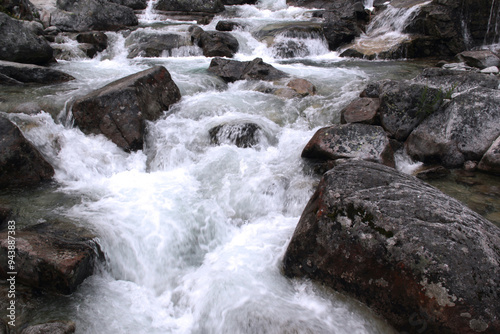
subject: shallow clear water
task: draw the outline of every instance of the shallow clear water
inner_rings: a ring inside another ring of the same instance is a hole
[[[410,62],[370,62],[339,59],[336,54],[318,48],[322,41],[313,42],[310,56],[285,60],[273,58],[273,49],[254,39],[249,31],[236,31],[235,35],[243,46],[235,59],[246,60],[259,57],[291,75],[310,80],[317,88],[317,95],[298,99],[287,99],[261,92],[261,82],[239,82],[227,84],[206,72],[211,59],[200,56],[187,56],[128,59],[124,36],[119,33],[108,33],[113,45],[95,60],[60,61],[55,67],[74,76],[77,80],[64,85],[41,88],[30,87],[14,92],[2,92],[6,99],[52,100],[52,111],[33,115],[9,113],[12,118],[55,168],[55,182],[31,192],[4,190],[0,195],[0,201],[10,201],[19,211],[21,224],[32,224],[42,219],[64,218],[96,233],[107,262],[70,297],[49,301],[43,312],[33,311],[32,322],[61,318],[76,320],[78,333],[391,333],[392,329],[363,306],[341,295],[326,291],[305,280],[289,280],[281,274],[281,260],[302,211],[313,192],[318,179],[300,157],[302,149],[319,127],[338,122],[340,109],[356,97],[370,80],[412,78],[424,65]],[[149,124],[145,150],[127,154],[102,136],[87,136],[71,126],[71,117],[64,111],[66,102],[122,77],[154,65],[165,65],[181,90],[183,98],[158,121]],[[253,28],[273,22],[307,19],[307,10],[286,6],[284,1],[264,1],[258,6],[237,6],[232,12]],[[229,145],[213,146],[208,131],[219,124],[251,121],[262,128],[263,135],[257,147],[243,148]],[[157,24],[156,29],[185,33],[189,25]],[[145,31],[156,22],[149,20]]]

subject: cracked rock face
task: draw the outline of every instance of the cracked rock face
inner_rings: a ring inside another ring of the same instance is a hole
[[[457,201],[413,177],[403,174],[385,166],[365,161],[348,161],[337,166],[325,174],[318,188],[303,213],[284,258],[284,271],[289,276],[307,276],[332,288],[355,297],[386,317],[396,329],[416,333],[423,329],[435,333],[498,333],[500,329],[500,302],[498,292],[500,281],[500,230],[495,226]]]

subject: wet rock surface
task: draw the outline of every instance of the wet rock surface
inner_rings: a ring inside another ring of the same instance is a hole
[[[355,123],[343,125],[336,125],[320,129],[316,133],[303,150],[302,155],[303,158],[325,161],[343,159],[355,159],[373,161],[394,167],[394,155],[388,138],[384,130],[381,127]]]
[[[70,75],[52,68],[29,64],[24,64],[0,60],[0,73],[6,80],[3,84],[10,85],[17,85],[27,83],[50,84],[58,84],[76,79]]]
[[[341,111],[341,124],[352,123],[358,123],[371,124],[378,123],[377,114],[379,110],[380,106],[380,98],[375,98],[362,97],[353,101],[346,107]]]
[[[155,5],[155,9],[165,11],[197,12],[216,13],[224,11],[224,6],[220,0],[190,0],[192,1],[184,0],[159,0]]]
[[[54,61],[53,54],[53,50],[47,41],[42,37],[38,36],[34,33],[21,22],[10,17],[7,14],[0,12],[0,45],[2,46],[0,49],[0,60],[23,63],[43,65]]]
[[[75,124],[84,132],[90,134],[103,134],[120,147],[127,151],[135,151],[143,148],[143,140],[145,129],[145,121],[155,121],[173,104],[180,100],[180,91],[167,70],[162,66],[156,66],[144,71],[131,75],[109,84],[104,87],[76,100],[72,108]]]
[[[416,333],[423,328],[429,332],[472,333],[495,333],[500,330],[498,286],[500,282],[500,251],[497,246],[500,241],[500,230],[495,226],[457,201],[413,177],[398,172],[391,168],[365,161],[351,161],[340,164],[326,173],[304,211],[284,257],[284,270],[289,277],[306,276],[333,288],[355,297],[386,317],[396,329]]]
[[[129,50],[128,58],[134,58],[139,56],[144,57],[160,57],[163,55],[171,55],[173,50],[183,46],[191,45],[191,42],[184,36],[177,34],[168,34],[134,33],[126,39],[126,46],[128,46]]]
[[[488,50],[484,50],[482,51],[465,51],[457,55],[457,58],[461,61],[465,62],[469,66],[478,68],[483,69],[494,66],[496,67],[500,67],[500,58],[492,52]]]
[[[138,25],[138,20],[132,8],[127,7],[103,0],[84,0],[80,1],[70,0],[57,0],[57,10],[53,11],[50,18],[51,25],[55,26],[62,31],[77,32],[82,32],[95,30],[100,31],[113,31],[123,29],[130,26],[134,26]]]
[[[67,322],[55,321],[57,322],[52,322],[41,324],[30,326],[20,331],[20,334],[49,334],[47,333],[54,334],[70,334],[75,333],[76,328],[75,323],[71,322]]]
[[[240,124],[223,124],[210,129],[209,133],[212,143],[216,145],[227,144],[232,144],[242,148],[247,148],[255,146],[259,143],[259,139],[263,136],[262,129],[257,124],[253,123],[242,123]]]
[[[497,174],[500,174],[500,136],[493,143],[486,153],[484,155],[478,165],[479,170],[480,170]]]
[[[271,81],[289,77],[288,74],[275,68],[271,65],[264,62],[261,58],[257,58],[251,61],[242,62],[240,61],[225,59],[216,57],[211,62],[208,71],[220,77],[227,82],[233,82],[239,80],[264,80]]]
[[[192,26],[189,30],[191,33],[191,39],[193,43],[203,49],[203,54],[207,57],[225,57],[232,58],[239,48],[239,43],[236,38],[227,32],[215,31],[205,31],[201,28],[197,26]]]
[[[101,254],[99,248],[93,239],[86,235],[82,235],[73,231],[53,229],[49,224],[39,224],[23,230],[16,230],[16,248],[15,253],[17,274],[15,282],[31,287],[63,294],[72,294],[83,280],[93,274],[95,263]],[[8,244],[7,232],[2,232],[0,236],[0,258],[3,262],[0,266],[0,275],[5,279],[9,277],[10,268],[7,266]]]
[[[6,118],[0,115],[0,187],[11,187],[32,186],[51,179],[54,174],[54,169],[43,157],[33,145],[24,137],[19,128]]]

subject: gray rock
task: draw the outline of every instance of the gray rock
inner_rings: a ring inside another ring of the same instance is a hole
[[[478,169],[484,171],[493,173],[500,174],[500,137],[498,137],[493,143],[486,153],[484,155],[478,165]]]
[[[238,22],[223,20],[222,20],[217,23],[216,28],[217,31],[224,31],[229,32],[227,31],[232,31],[237,28],[241,28],[241,26]]]
[[[0,116],[0,187],[16,187],[36,185],[43,181],[50,180],[54,174],[54,170],[38,151],[22,134],[18,127],[5,117]]]
[[[257,2],[257,0],[222,0],[223,5],[235,5],[252,4],[256,4]]]
[[[15,62],[36,64],[43,65],[54,61],[53,55],[53,51],[48,42],[42,37],[36,35],[20,21],[16,20],[1,12],[0,13],[0,60],[5,60]]]
[[[500,230],[490,222],[469,209],[461,203],[419,180],[382,165],[363,161],[351,161],[339,165],[326,173],[303,213],[284,257],[284,272],[288,277],[306,276],[338,291],[346,293],[365,303],[386,318],[398,331],[440,333],[476,333],[479,329],[485,333],[498,333],[500,329],[500,302],[498,292],[500,281]]]
[[[5,76],[14,80],[16,84],[21,83],[55,84],[74,80],[75,78],[70,75],[60,71],[46,67],[38,66],[39,65],[24,64],[6,61],[0,61],[0,74]]]
[[[498,67],[496,66],[490,66],[492,67],[488,67],[481,70],[481,73],[488,74],[498,74],[500,71]]]
[[[146,0],[110,0],[110,2],[111,2],[128,7],[129,7],[135,10],[139,10],[146,9],[148,1]]]
[[[413,81],[435,88],[440,89],[447,95],[453,94],[469,90],[478,87],[483,87],[493,89],[498,89],[500,82],[498,78],[484,74],[471,72],[456,71],[447,69],[435,68],[425,68]]]
[[[271,81],[289,77],[288,74],[275,68],[271,65],[263,62],[262,58],[256,58],[253,60],[244,62],[216,57],[211,62],[208,71],[220,77],[227,82],[233,82],[239,80],[262,80]]]
[[[178,34],[170,33],[166,34],[156,33],[146,33],[138,31],[140,32],[133,33],[126,39],[126,45],[129,50],[128,58],[134,58],[139,56],[144,57],[160,57],[165,54],[171,57],[172,50],[184,46],[192,45],[190,40],[186,37]]]
[[[197,26],[192,26],[188,29],[191,33],[191,39],[193,43],[203,49],[203,54],[207,57],[225,57],[232,58],[239,48],[239,43],[236,38],[227,32],[215,31],[205,31],[201,28]]]
[[[158,0],[155,6],[155,10],[168,11],[194,12],[218,13],[224,11],[224,6],[220,0]]]
[[[426,85],[407,81],[400,81],[384,80],[379,82],[380,100],[380,106],[379,113],[381,125],[388,133],[392,137],[400,141],[404,141],[417,126],[429,115],[435,112],[441,107],[446,94],[440,89],[433,88]]]
[[[101,52],[105,50],[108,46],[108,38],[106,34],[102,32],[98,31],[93,31],[95,32],[87,32],[81,33],[76,36],[76,40],[80,43],[90,44],[94,47],[97,52]]]
[[[75,332],[76,328],[75,323],[71,322],[64,321],[58,321],[30,326],[22,330],[19,334],[71,334]]]
[[[58,0],[57,3],[58,10],[51,13],[51,25],[55,26],[62,31],[77,32],[82,32],[95,30],[100,31],[118,30],[138,25],[138,19],[134,13],[133,9],[103,0],[83,0],[79,1],[73,0]]]
[[[366,160],[381,163],[393,167],[395,166],[394,159],[394,155],[388,138],[382,127],[356,123],[342,125],[335,125],[318,130],[302,151],[302,157],[305,158],[323,161],[343,159],[353,159]]]
[[[467,65],[481,69],[483,69],[494,66],[496,67],[500,67],[500,58],[492,52],[488,50],[482,50],[480,51],[465,51],[457,55],[457,58],[461,61],[465,62]]]
[[[466,160],[480,160],[500,134],[500,91],[486,88],[479,87],[463,93],[454,98],[447,107],[431,115],[411,133],[406,142],[407,151],[412,158],[428,163],[437,163],[449,167],[461,167]]]
[[[173,104],[179,101],[181,97],[179,89],[164,66],[156,66],[113,82],[75,101],[72,110],[76,125],[86,134],[103,134],[120,147],[127,151],[135,151],[143,148],[143,140],[145,129],[145,121],[155,121]]]
[[[244,123],[240,124],[223,124],[210,129],[209,133],[212,143],[216,145],[226,144],[230,144],[235,145],[242,148],[247,148],[256,146],[259,142],[260,137],[263,136],[262,129],[257,124],[251,123]]]

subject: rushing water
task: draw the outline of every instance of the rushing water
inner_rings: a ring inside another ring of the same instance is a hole
[[[233,32],[242,46],[235,59],[248,60],[258,56],[291,75],[307,79],[317,85],[317,96],[289,100],[259,91],[260,82],[237,82],[228,85],[206,72],[211,59],[194,54],[192,50],[181,49],[171,57],[127,59],[126,36],[119,33],[108,33],[112,45],[103,54],[92,60],[78,59],[58,62],[57,68],[73,75],[77,80],[63,85],[4,92],[3,109],[19,101],[52,102],[51,112],[32,115],[9,113],[11,117],[54,167],[56,183],[29,193],[2,192],[0,200],[8,200],[19,208],[19,224],[30,224],[41,220],[62,217],[95,232],[106,258],[106,264],[70,297],[55,301],[43,311],[34,312],[31,322],[63,318],[75,320],[78,333],[391,333],[392,329],[356,302],[316,286],[306,280],[289,280],[281,272],[282,257],[300,216],[318,181],[300,156],[303,147],[319,127],[338,122],[340,109],[358,95],[368,81],[384,78],[412,78],[422,66],[403,62],[372,63],[341,59],[326,49],[322,40],[304,39],[308,49],[307,57],[279,60],[273,48],[253,38],[251,32],[270,23],[312,19],[309,11],[287,6],[284,1],[262,1],[258,6],[235,6],[231,11],[234,20],[244,23],[246,28]],[[145,150],[126,154],[103,136],[87,136],[71,126],[71,116],[65,112],[65,102],[121,77],[153,66],[162,64],[169,70],[182,93],[182,100],[158,121],[149,124]],[[213,126],[237,122],[254,122],[262,128],[264,134],[256,148],[211,145],[208,132]],[[189,24],[155,22],[154,12],[148,12],[138,32],[167,31],[186,35]],[[220,17],[204,29],[212,29]]]

